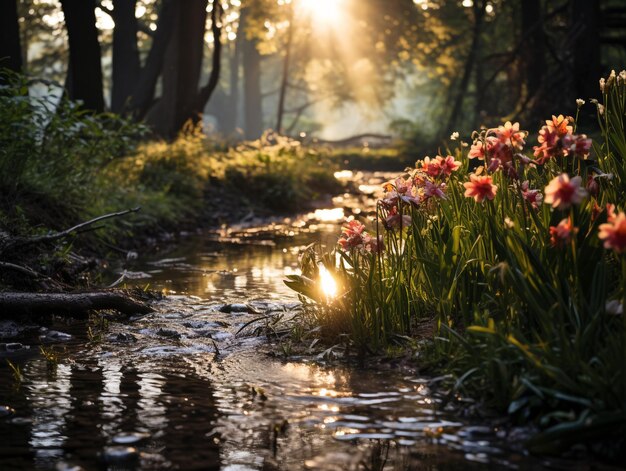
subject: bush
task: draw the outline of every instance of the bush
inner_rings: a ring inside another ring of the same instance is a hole
[[[461,146],[453,156],[422,159],[413,170],[386,185],[371,232],[356,220],[344,227],[339,250],[320,259],[314,254],[306,254],[302,276],[293,276],[286,282],[305,298],[307,311],[329,334],[347,334],[360,349],[382,349],[431,322],[434,335],[423,351],[437,367],[453,375],[455,389],[486,399],[488,403],[524,422],[534,419],[544,432],[530,444],[535,451],[554,451],[573,442],[591,441],[626,432],[626,318],[623,312],[626,299],[626,216],[623,205],[626,188],[626,129],[626,71],[617,76],[613,73],[603,86],[603,103],[596,103],[603,139],[593,145],[586,135],[577,134],[575,118],[552,117],[541,130],[532,157],[522,153],[529,134],[510,123],[477,133],[469,151]],[[319,270],[331,272],[340,288],[338,297],[328,297],[318,289]]]

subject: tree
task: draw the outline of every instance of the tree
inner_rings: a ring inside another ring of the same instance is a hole
[[[135,82],[141,73],[141,67],[137,40],[138,24],[135,14],[137,0],[114,0],[111,14],[115,24],[113,36],[112,80],[111,111],[119,113],[127,106],[135,88]]]
[[[101,63],[101,54],[96,25],[95,10],[95,0],[61,0],[68,36],[70,55],[66,86],[70,99],[83,101],[84,108],[99,112],[104,111],[103,83]]]
[[[17,72],[21,71],[22,67],[22,57],[17,8],[16,0],[3,0],[0,4],[0,67],[5,67]]]

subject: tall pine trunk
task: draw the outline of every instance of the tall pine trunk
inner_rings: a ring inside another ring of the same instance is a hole
[[[242,47],[244,90],[245,130],[245,137],[248,139],[257,139],[262,135],[263,131],[262,99],[261,88],[261,56],[257,48],[257,42],[253,39],[244,38]]]
[[[146,117],[147,122],[151,125],[156,134],[168,138],[174,138],[189,117],[188,110],[195,109],[198,95],[198,88],[202,63],[206,17],[207,0],[186,0],[185,2],[177,1],[172,3],[173,31],[165,53],[162,74],[162,96],[150,111]]]
[[[113,46],[112,75],[113,83],[111,97],[111,110],[117,113],[121,112],[127,107],[141,69],[137,40],[138,23],[135,14],[136,0],[113,0],[114,9],[112,13],[115,24],[113,35]]]
[[[101,62],[101,54],[96,25],[95,10],[95,0],[61,0],[68,35],[70,55],[66,88],[70,99],[82,101],[84,108],[98,112],[104,111],[103,84]]]
[[[17,0],[2,0],[0,3],[0,68],[7,68],[19,73],[22,69],[22,56],[17,8]]]

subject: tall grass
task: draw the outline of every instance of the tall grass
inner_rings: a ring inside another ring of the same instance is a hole
[[[369,230],[355,220],[345,227],[338,249],[323,257],[308,252],[301,277],[289,277],[288,284],[309,299],[306,307],[328,335],[345,334],[362,350],[380,351],[402,337],[423,338],[425,330],[431,340],[421,356],[456,378],[451,386],[463,393],[477,396],[522,422],[533,420],[543,431],[529,446],[538,451],[552,451],[575,442],[607,438],[610,433],[621,433],[622,441],[626,430],[626,318],[623,312],[626,295],[626,219],[624,212],[626,189],[626,71],[605,81],[601,103],[596,103],[602,138],[593,143],[576,128],[576,119],[559,116],[545,122],[532,153],[524,151],[529,134],[510,124],[474,133],[472,146],[459,147],[453,156],[426,158],[387,186]],[[333,273],[341,287],[334,299],[324,298],[316,288],[320,264]],[[380,235],[385,248],[383,252],[370,243]],[[431,331],[422,327],[430,322]]]

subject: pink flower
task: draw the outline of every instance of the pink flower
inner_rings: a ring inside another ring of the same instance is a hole
[[[438,159],[432,159],[429,157],[425,157],[421,164],[421,169],[428,175],[432,177],[438,177],[442,172],[441,161]]]
[[[446,183],[437,184],[439,185],[433,183],[427,180],[424,184],[424,196],[429,197],[435,197],[445,199],[446,197],[444,191],[446,187]]]
[[[338,242],[342,249],[346,250],[356,248],[362,246],[364,241],[363,236],[365,226],[361,223],[359,221],[353,220],[344,225],[342,229],[342,234]]]
[[[497,135],[500,141],[504,144],[516,149],[521,150],[525,143],[524,139],[526,134],[525,132],[519,130],[519,123],[512,124],[509,120],[503,126],[499,126],[497,131]]]
[[[592,144],[592,140],[588,138],[585,134],[577,135],[569,134],[564,136],[561,141],[565,156],[566,155],[573,155],[579,158],[584,159],[589,155]]]
[[[543,199],[543,195],[539,190],[535,189],[529,189],[529,181],[524,181],[521,186],[521,190],[523,198],[531,205],[533,209],[538,209]]]
[[[552,226],[549,228],[551,245],[554,247],[562,247],[571,241],[572,236],[578,232],[578,229],[574,227],[571,218],[568,218],[561,220],[557,226]]]
[[[470,177],[470,181],[463,184],[466,190],[464,196],[467,197],[473,197],[477,203],[482,203],[486,199],[493,200],[497,191],[498,187],[492,184],[492,178],[489,176],[479,176],[471,173]]]
[[[478,158],[480,160],[484,160],[485,158],[485,147],[484,143],[480,140],[476,140],[472,145],[469,152],[468,157],[470,159]]]
[[[401,215],[398,211],[397,207],[393,207],[388,213],[387,217],[385,219],[384,224],[387,229],[392,229],[410,227],[412,220],[410,215]]]
[[[375,254],[382,252],[384,249],[384,244],[382,239],[379,235],[378,239],[368,234],[364,235],[364,241],[363,245],[365,250],[368,252]]]
[[[437,160],[440,164],[442,171],[443,175],[450,176],[454,172],[458,170],[461,165],[461,161],[456,161],[453,156],[446,156],[445,158],[437,155]]]
[[[579,204],[587,194],[586,190],[580,186],[582,181],[581,176],[577,176],[571,179],[565,172],[552,180],[545,189],[545,196],[544,203],[551,204],[553,208],[563,210],[568,208],[572,205]]]
[[[613,250],[619,254],[626,252],[626,214],[622,211],[615,215],[613,206],[609,210],[608,222],[599,226],[599,238],[604,241],[604,248]]]
[[[551,120],[546,121],[547,128],[552,132],[556,133],[560,137],[573,133],[573,127],[569,123],[569,119],[561,115],[557,117],[553,115]]]

